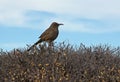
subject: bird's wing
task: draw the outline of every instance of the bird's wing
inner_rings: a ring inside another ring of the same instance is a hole
[[[49,28],[43,32],[39,38],[43,39],[47,39],[51,37],[49,36],[54,32],[49,30],[53,30]]]
[[[39,37],[40,38],[48,34],[49,32],[50,31],[46,31],[49,29],[45,30]]]

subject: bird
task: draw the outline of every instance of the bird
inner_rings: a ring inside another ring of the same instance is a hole
[[[58,28],[60,25],[64,25],[62,23],[52,22],[52,24],[48,27],[50,28],[48,28],[40,35],[39,40],[30,47],[27,51],[31,50],[31,48],[32,48],[38,44],[44,41],[50,43],[52,43],[58,36],[59,32]]]

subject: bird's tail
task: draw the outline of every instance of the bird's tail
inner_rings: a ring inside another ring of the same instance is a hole
[[[42,42],[41,38],[40,40],[39,40],[30,47],[27,51],[31,50],[33,47]]]

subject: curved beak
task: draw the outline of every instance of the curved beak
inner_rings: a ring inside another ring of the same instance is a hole
[[[63,25],[65,24],[59,23],[59,25]]]

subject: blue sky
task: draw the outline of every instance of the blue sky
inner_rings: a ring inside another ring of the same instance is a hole
[[[50,0],[52,1],[44,0],[0,0],[0,48],[4,49],[5,50],[10,50],[14,48],[25,48],[27,44],[31,45],[37,41],[41,33],[47,28],[48,28],[51,23],[55,21],[59,23],[63,23],[65,25],[59,27],[60,33],[58,37],[55,41],[57,43],[65,41],[67,43],[69,43],[75,45],[80,45],[80,43],[82,43],[88,46],[92,45],[107,44],[111,45],[112,46],[120,46],[120,37],[119,39],[120,33],[120,4],[119,6],[120,1],[118,0]]]

